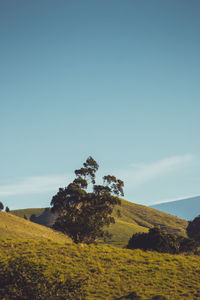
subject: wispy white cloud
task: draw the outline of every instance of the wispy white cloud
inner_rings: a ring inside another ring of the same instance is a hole
[[[174,156],[162,159],[149,164],[141,163],[136,163],[132,164],[130,168],[126,170],[119,170],[118,172],[114,172],[114,176],[115,175],[124,181],[126,190],[135,188],[149,181],[164,175],[185,166],[194,159],[194,155],[182,155],[178,156]],[[56,192],[59,187],[63,187],[69,185],[67,184],[73,180],[73,175],[71,174],[63,175],[55,175],[39,176],[29,177],[14,183],[4,185],[0,185],[0,197],[19,195],[38,194],[50,192]]]
[[[132,167],[127,170],[121,170],[118,174],[122,180],[124,180],[126,188],[134,188],[158,177],[163,176],[175,170],[185,166],[194,159],[194,155],[187,154],[185,155],[175,156],[169,157],[147,164],[142,163],[140,164],[133,164],[130,166]]]
[[[50,175],[48,176],[41,176],[29,177],[20,181],[13,183],[5,185],[0,186],[0,197],[5,196],[19,195],[32,194],[38,194],[47,192],[56,191],[60,187],[66,186],[71,181],[72,177],[71,175]]]

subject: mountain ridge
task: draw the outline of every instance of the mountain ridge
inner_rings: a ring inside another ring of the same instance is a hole
[[[182,219],[189,220],[193,220],[194,218],[200,214],[200,196],[196,196],[192,197],[189,197],[185,199],[180,199],[172,201],[160,203],[149,206],[150,207],[161,211],[178,217]]]

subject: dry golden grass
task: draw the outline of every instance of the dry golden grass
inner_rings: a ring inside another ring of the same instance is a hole
[[[24,239],[45,240],[51,240],[56,242],[61,243],[69,242],[70,240],[68,237],[47,227],[36,224],[32,222],[16,216],[10,213],[2,212],[1,210],[0,215],[0,239],[6,239],[10,238],[19,239]]]
[[[177,300],[200,299],[200,261],[199,256],[190,255],[177,255],[163,254],[149,251],[145,252],[141,250],[131,250],[123,249],[109,245],[76,245],[72,243],[67,245],[54,243],[50,241],[38,241],[30,240],[24,241],[9,240],[0,242],[0,262],[6,263],[9,258],[17,258],[21,257],[25,260],[31,261],[39,265],[43,265],[46,269],[45,274],[50,277],[53,274],[57,274],[58,278],[71,276],[80,279],[88,278],[85,286],[86,296],[86,300],[101,299],[115,299],[128,294],[134,291],[145,300],[150,300],[153,295],[164,295],[170,300]]]

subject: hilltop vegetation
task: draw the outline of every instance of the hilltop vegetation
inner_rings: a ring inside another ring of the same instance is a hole
[[[159,225],[163,229],[169,232],[185,236],[185,232],[188,222],[171,215],[161,212],[149,207],[132,203],[128,201],[121,199],[121,206],[117,206],[114,210],[113,214],[117,223],[111,225],[108,230],[112,235],[112,239],[108,242],[114,245],[125,246],[128,242],[133,233],[142,232],[147,232],[149,228]],[[55,220],[55,216],[51,214],[48,208],[37,208],[31,209],[15,210],[10,212],[23,218],[25,214],[30,220],[31,214],[36,214],[36,220],[34,221],[46,226],[51,226]],[[121,216],[119,219],[117,212],[119,208],[121,212]]]
[[[48,241],[19,241],[11,240],[1,242],[0,253],[0,263],[7,264],[9,259],[23,257],[23,259],[38,265],[41,270],[43,266],[45,276],[51,278],[52,274],[57,274],[58,280],[66,278],[81,279],[86,280],[84,286],[84,291],[88,300],[97,299],[115,299],[129,294],[134,291],[144,299],[150,300],[153,295],[165,295],[169,300],[178,299],[200,299],[200,265],[198,256],[190,256],[163,254],[147,251],[121,249],[113,246],[103,245],[84,245],[80,244],[76,245],[72,243],[67,245],[59,244]]]

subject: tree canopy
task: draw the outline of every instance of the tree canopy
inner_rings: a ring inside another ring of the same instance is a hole
[[[0,202],[0,211],[4,209],[4,206],[2,202]]]
[[[199,243],[200,243],[200,215],[196,217],[193,221],[189,221],[188,227],[186,228],[187,234],[189,237],[195,240]]]
[[[58,216],[54,225],[54,229],[61,231],[70,236],[75,243],[82,243],[80,242],[90,243],[94,242],[97,238],[111,237],[105,229],[105,226],[109,226],[111,223],[115,223],[115,219],[111,215],[114,207],[121,204],[119,196],[124,196],[123,189],[124,184],[122,180],[118,179],[114,176],[108,175],[103,177],[103,185],[96,185],[96,173],[99,167],[96,161],[90,156],[83,165],[83,167],[75,171],[76,179],[65,188],[60,188],[57,194],[51,200],[52,212],[57,214]]]

